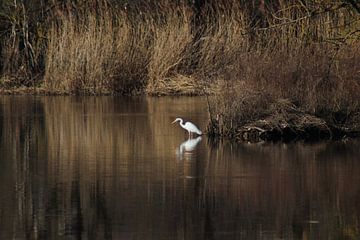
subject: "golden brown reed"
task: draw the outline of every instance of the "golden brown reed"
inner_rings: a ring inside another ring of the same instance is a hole
[[[184,83],[191,83],[191,78],[188,78],[185,71],[190,71],[187,69],[186,63],[191,57],[191,46],[193,39],[193,35],[191,31],[191,11],[185,6],[181,6],[168,9],[168,13],[164,15],[162,20],[157,24],[154,30],[154,42],[149,64],[148,82],[146,89],[149,94],[166,94],[183,90],[182,86]],[[184,85],[184,89],[186,92],[186,88]]]
[[[143,24],[141,29],[132,28],[126,17],[124,12],[120,12],[115,17],[110,11],[100,16],[88,15],[80,24],[73,15],[64,15],[59,25],[52,26],[49,33],[49,39],[46,63],[45,86],[53,91],[57,91],[81,93],[91,93],[93,94],[117,92],[124,93],[134,90],[144,79],[144,71],[147,52],[146,44],[147,26]]]
[[[249,35],[245,34],[246,29],[248,25],[245,12],[241,4],[237,1],[230,1],[230,4],[220,1],[216,4],[206,6],[204,10],[205,11],[204,22],[201,31],[201,37],[196,44],[198,62],[196,72],[207,79],[207,81],[212,80],[216,81],[220,79],[225,80],[230,80],[235,79],[238,77],[234,71],[239,71],[234,68],[238,67],[238,63],[242,58],[242,54],[246,52],[249,46]]]
[[[144,90],[151,94],[166,94],[181,91],[183,86],[193,84],[192,78],[184,75],[188,69],[184,66],[190,58],[190,47],[192,42],[191,23],[191,10],[185,5],[178,6],[169,4],[165,7],[160,4],[151,6],[153,11],[149,13],[149,9],[135,8],[140,14],[135,14],[133,9],[105,9],[103,13],[92,13],[85,15],[79,20],[76,15],[68,14],[61,15],[61,20],[50,28],[46,63],[45,86],[54,91],[97,94],[102,93],[131,93]]]
[[[343,119],[359,109],[359,37],[360,23],[356,9],[341,1],[331,1],[320,3],[316,1],[281,1],[274,3],[263,1],[257,3],[233,0],[207,1],[198,11],[194,10],[194,6],[184,2],[161,1],[151,2],[147,1],[127,2],[110,5],[105,1],[97,0],[92,4],[80,2],[75,7],[70,4],[52,9],[51,19],[41,27],[47,27],[46,36],[47,40],[46,51],[41,52],[45,61],[43,65],[44,79],[43,84],[47,90],[54,92],[102,94],[132,94],[140,92],[159,95],[168,94],[190,94],[219,93],[215,112],[228,116],[231,120],[240,124],[266,114],[270,103],[284,98],[311,114],[326,115],[332,119],[332,114],[339,112]],[[9,56],[18,50],[9,47],[11,36],[3,44],[2,55]],[[10,85],[14,78],[4,72],[1,86]],[[29,69],[14,60],[12,65],[29,73]]]

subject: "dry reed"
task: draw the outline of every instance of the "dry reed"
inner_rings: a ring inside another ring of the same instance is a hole
[[[219,64],[230,68],[227,72],[225,67],[216,73],[216,79],[224,79],[222,90],[218,95],[214,112],[221,116],[221,130],[226,134],[230,134],[245,124],[265,117],[274,114],[272,107],[280,99],[286,99],[300,110],[322,118],[331,124],[345,124],[351,121],[359,110],[360,97],[358,93],[360,89],[359,66],[360,59],[359,30],[360,23],[355,13],[340,4],[327,6],[315,5],[313,14],[308,13],[309,9],[305,6],[301,6],[300,2],[292,3],[285,2],[276,9],[270,9],[271,16],[264,17],[266,26],[251,27],[251,22],[247,21],[248,27],[240,24],[226,31],[227,35],[226,39],[237,39],[229,36],[248,36],[236,41],[239,47],[233,44],[234,57],[227,53],[224,46],[224,58],[232,58],[231,64]],[[210,65],[211,61],[221,62],[225,60],[209,56],[203,65]],[[218,123],[214,116],[214,123]]]
[[[31,60],[36,60],[38,69],[45,74],[42,84],[48,90],[54,92],[104,94],[130,94],[141,92],[152,94],[202,94],[206,91],[217,94],[217,103],[214,111],[230,119],[232,126],[256,119],[269,113],[269,103],[282,99],[286,99],[302,110],[335,122],[345,122],[358,112],[360,104],[359,89],[360,23],[358,9],[347,1],[274,1],[244,1],[232,0],[206,1],[196,10],[193,5],[182,1],[142,1],[114,3],[98,0],[91,3],[80,1],[76,4],[60,3],[50,10],[47,22],[43,22],[40,29],[33,28],[16,35],[4,35],[8,38],[1,38],[2,54],[2,86],[19,85],[31,85],[33,81]],[[39,35],[24,39],[31,31],[46,32],[47,44],[34,48],[41,43]],[[15,16],[24,21],[29,18],[22,17],[20,10],[14,9]],[[16,78],[13,73],[25,76],[23,81],[13,82]],[[21,51],[11,45],[13,39],[17,46],[26,43]],[[0,24],[0,29],[13,26]]]
[[[193,84],[190,78],[183,76],[182,71],[186,70],[183,65],[187,67],[186,63],[191,57],[191,45],[193,38],[191,30],[191,11],[185,6],[180,6],[182,7],[172,9],[166,14],[164,18],[156,27],[154,33],[154,43],[149,65],[149,71],[147,87],[147,92],[151,94],[167,94],[173,92],[181,91],[189,84]]]
[[[50,30],[46,65],[45,86],[53,91],[76,92],[74,93],[82,92],[95,94],[102,93],[111,93],[116,92],[125,93],[130,92],[140,85],[145,75],[146,61],[147,56],[146,43],[147,39],[146,32],[146,26],[142,29],[131,28],[130,24],[122,11],[115,17],[108,12],[101,16],[90,15],[80,24],[75,20],[73,16],[63,16],[60,26],[53,26]]]

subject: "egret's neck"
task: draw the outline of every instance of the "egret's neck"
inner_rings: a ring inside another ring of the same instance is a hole
[[[183,119],[178,120],[180,121],[180,125],[182,126],[186,125],[183,123]]]

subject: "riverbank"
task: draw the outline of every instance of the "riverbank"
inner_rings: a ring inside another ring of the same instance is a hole
[[[213,95],[215,100],[208,104],[213,131],[225,137],[251,135],[256,128],[258,137],[285,138],[284,131],[303,139],[308,135],[333,136],[342,129],[353,129],[360,112],[360,5],[351,1],[281,1],[277,2],[224,0],[216,1],[129,1],[113,2],[98,0],[89,2],[54,1],[51,6],[37,2],[19,2],[5,1],[0,7],[0,60],[0,94],[81,95],[148,95],[152,96],[175,95],[197,96],[202,95]],[[310,129],[315,123],[319,135],[313,132],[303,133],[304,129]],[[327,133],[327,129],[338,129]]]
[[[15,88],[0,88],[0,95],[60,95],[65,93],[57,93],[59,94],[48,92],[46,89],[38,87],[17,87]]]
[[[316,115],[302,110],[287,99],[282,99],[274,104],[269,101],[269,108],[260,115],[254,118],[249,117],[241,122],[239,117],[234,117],[235,110],[231,116],[225,116],[219,109],[215,111],[216,101],[219,101],[219,95],[206,96],[209,116],[210,116],[205,131],[210,139],[227,139],[231,141],[244,142],[279,142],[310,141],[337,140],[346,140],[352,138],[360,138],[360,110],[355,110],[346,116],[340,112],[334,113],[328,113],[328,115]],[[50,92],[43,88],[26,88],[5,89],[0,89],[0,95],[21,95],[44,96],[62,96],[71,94],[58,92]],[[144,93],[139,93],[139,95],[144,95]],[[101,94],[102,97],[107,94]]]
[[[340,122],[336,122],[322,116],[318,116],[304,112],[293,105],[286,103],[288,105],[271,112],[253,121],[250,121],[244,124],[238,124],[228,117],[224,117],[220,114],[210,120],[207,129],[208,134],[210,138],[226,138],[233,141],[246,142],[257,142],[270,141],[274,142],[279,141],[285,142],[300,141],[309,141],[334,140],[345,140],[349,138],[356,138],[360,137],[360,112],[355,112],[344,121]],[[340,119],[346,116],[339,116]],[[231,126],[228,125],[230,121]]]
[[[116,3],[100,0],[90,2],[54,1],[51,6],[34,1],[25,2],[7,1],[0,5],[0,53],[0,88],[8,89],[37,86],[48,92],[74,94],[122,94],[129,95],[140,92],[152,95],[202,95],[204,90],[225,81],[230,85],[234,85],[236,81],[257,81],[266,79],[270,84],[282,88],[281,83],[287,85],[300,82],[306,78],[317,84],[320,78],[330,78],[329,84],[342,78],[357,78],[358,74],[360,26],[360,6],[347,1],[301,2],[285,1],[270,3],[263,1],[195,1],[191,3],[179,1],[123,1]]]

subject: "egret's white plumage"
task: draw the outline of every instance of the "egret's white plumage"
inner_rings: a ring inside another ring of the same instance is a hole
[[[195,133],[199,135],[202,135],[202,133],[196,125],[190,122],[185,122],[185,124],[182,118],[177,118],[171,123],[179,122],[181,127],[184,129],[188,131],[189,135],[190,138],[191,136],[192,135],[190,134]]]

